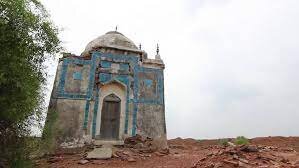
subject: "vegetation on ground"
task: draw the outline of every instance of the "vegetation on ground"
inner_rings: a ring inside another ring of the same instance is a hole
[[[33,125],[40,125],[43,118],[44,104],[44,85],[46,81],[45,62],[46,60],[60,51],[60,41],[58,38],[58,30],[51,22],[48,14],[42,4],[37,0],[0,0],[0,91],[0,167],[30,167],[31,165],[29,157],[32,150],[36,148],[35,141],[28,137],[32,134],[32,129]]]
[[[228,145],[229,140],[226,138],[222,139],[219,139],[218,141],[219,145],[224,146],[228,146],[229,144]]]
[[[47,119],[45,125],[43,129],[43,132],[39,148],[39,152],[43,154],[49,154],[53,152],[55,150],[56,142],[55,138],[59,130],[56,126],[56,123],[58,115],[56,111],[51,109],[50,108],[47,114]]]
[[[236,138],[234,142],[236,145],[244,145],[249,144],[249,140],[245,137],[243,136],[240,136],[236,137]]]

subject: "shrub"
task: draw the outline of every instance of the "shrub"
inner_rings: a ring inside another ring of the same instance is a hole
[[[43,118],[44,88],[47,73],[44,69],[46,60],[60,51],[60,41],[58,38],[58,31],[49,18],[48,14],[39,0],[0,0],[0,78],[0,167],[31,167],[30,160],[30,156],[32,148],[36,149],[34,141],[29,138],[32,134],[32,128],[34,125],[41,126],[41,122]]]
[[[238,136],[235,140],[235,144],[238,145],[245,145],[249,143],[249,141],[246,137],[242,136]]]
[[[225,138],[226,139],[219,139],[218,141],[219,145],[224,146],[228,146],[228,144],[229,140]]]
[[[43,154],[48,154],[54,151],[55,149],[55,142],[56,142],[55,138],[58,131],[59,131],[57,127],[56,128],[56,123],[58,115],[58,113],[54,110],[49,109],[47,116],[47,120],[46,120],[42,135],[41,141],[40,144],[40,152]]]

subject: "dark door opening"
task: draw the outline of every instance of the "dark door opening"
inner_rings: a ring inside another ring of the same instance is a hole
[[[101,120],[100,135],[101,139],[110,140],[114,140],[119,139],[119,135],[120,117],[120,104],[121,100],[116,95],[112,94],[111,94],[104,98],[103,103],[101,115]]]

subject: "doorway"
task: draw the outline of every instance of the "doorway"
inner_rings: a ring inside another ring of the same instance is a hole
[[[101,139],[106,140],[115,140],[119,139],[119,133],[120,119],[120,115],[121,99],[114,94],[110,94],[103,99],[103,103],[101,115],[101,120],[100,135]]]

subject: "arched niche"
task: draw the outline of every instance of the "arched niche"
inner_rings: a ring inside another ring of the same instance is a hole
[[[116,80],[104,84],[99,87],[99,103],[97,111],[96,128],[96,134],[95,138],[98,139],[103,139],[120,140],[123,138],[125,126],[125,122],[126,100],[126,86],[120,82]],[[115,127],[116,124],[118,128],[114,128],[110,131],[117,131],[117,133],[111,133],[109,136],[107,132],[108,131],[110,130],[104,130],[108,128],[107,127],[111,126]],[[113,113],[114,114],[109,116],[109,111],[111,111],[111,109],[113,110],[111,114]],[[109,122],[108,120],[113,120],[114,124]],[[104,123],[103,122],[102,124],[103,120],[105,120]],[[118,112],[115,110],[119,110]]]

